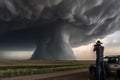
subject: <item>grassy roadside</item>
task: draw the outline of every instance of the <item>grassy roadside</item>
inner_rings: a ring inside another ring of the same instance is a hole
[[[7,67],[7,65],[3,66],[5,65],[0,66],[0,77],[3,78],[8,77],[23,76],[27,75],[40,74],[53,72],[60,71],[70,70],[74,69],[87,68],[89,67],[89,64],[84,62],[80,63],[82,62],[74,61],[61,61],[63,62],[59,61],[46,61],[48,62],[43,61],[43,64],[40,60],[40,62],[38,61],[37,63],[33,63],[25,65],[19,64],[21,65],[16,64],[18,65],[13,64],[15,65],[11,64],[13,65],[9,64]]]

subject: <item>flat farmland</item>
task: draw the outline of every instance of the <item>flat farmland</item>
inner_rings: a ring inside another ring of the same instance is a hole
[[[57,65],[61,65],[65,64],[63,65],[72,64],[90,64],[95,63],[95,61],[89,60],[79,60],[81,61],[77,60],[55,60],[57,61],[49,60],[30,60],[20,61],[16,61],[12,60],[14,61],[10,61],[4,60],[6,61],[0,61],[0,66],[19,66],[28,65],[26,66],[35,65],[54,65],[52,64]]]

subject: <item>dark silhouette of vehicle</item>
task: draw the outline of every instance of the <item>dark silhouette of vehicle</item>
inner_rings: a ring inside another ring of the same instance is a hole
[[[113,75],[118,75],[116,76],[120,77],[120,55],[116,55],[112,56],[108,56],[104,57],[104,64],[106,72],[107,77],[108,76]],[[95,76],[96,72],[96,64],[91,64],[89,68],[89,71],[91,75]],[[102,70],[101,71],[102,73]]]

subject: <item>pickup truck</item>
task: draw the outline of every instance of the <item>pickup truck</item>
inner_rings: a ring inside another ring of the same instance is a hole
[[[117,75],[120,79],[120,55],[114,55],[112,56],[108,56],[104,57],[104,64],[106,72],[107,77],[108,76],[113,75]],[[90,74],[95,76],[96,72],[96,64],[91,64],[89,68],[89,70]],[[102,71],[102,70],[101,69],[101,71]]]

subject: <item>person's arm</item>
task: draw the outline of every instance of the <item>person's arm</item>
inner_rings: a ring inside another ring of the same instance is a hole
[[[104,57],[104,46],[102,46],[102,53]]]
[[[96,51],[96,45],[94,45],[94,47],[93,51]]]

